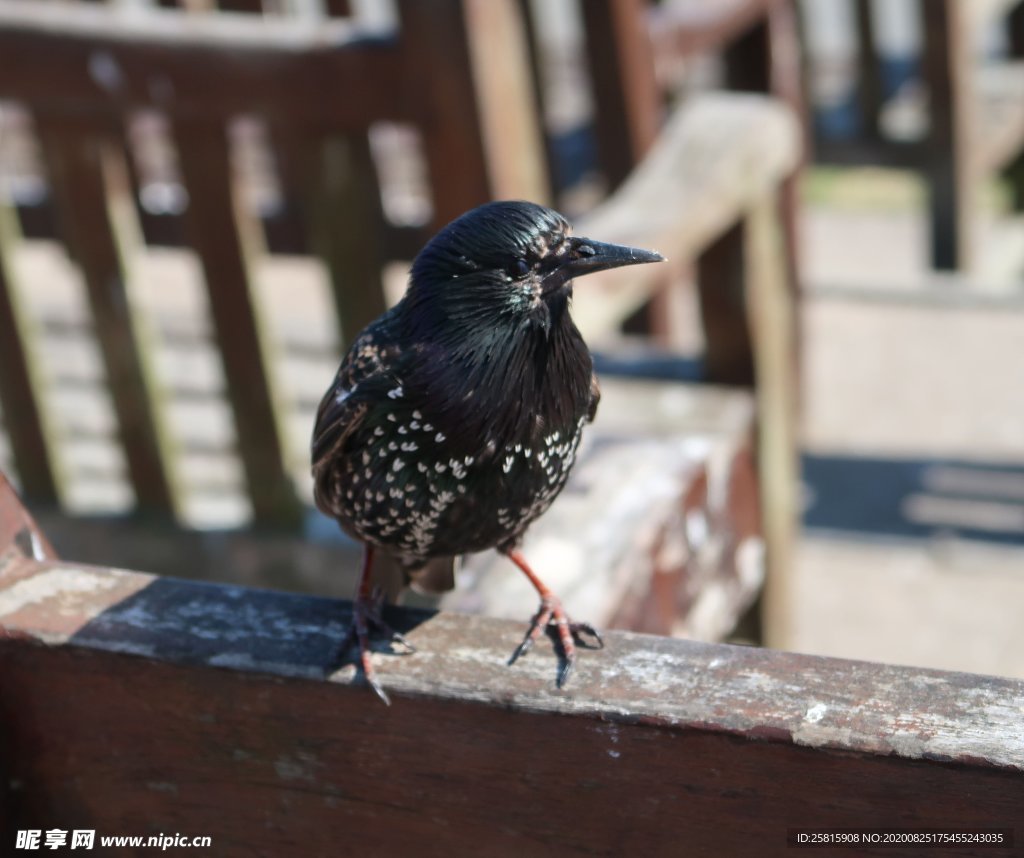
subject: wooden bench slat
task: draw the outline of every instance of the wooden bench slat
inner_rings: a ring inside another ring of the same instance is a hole
[[[360,130],[374,120],[400,117],[405,103],[401,64],[395,62],[394,35],[373,31],[344,20],[313,22],[284,17],[269,22],[255,15],[187,15],[171,10],[148,10],[144,15],[111,15],[110,10],[85,4],[0,3],[0,96],[74,115],[98,110],[117,115],[128,109],[153,108],[173,116],[219,118],[247,111],[313,123],[325,122],[340,130]],[[373,86],[348,86],[343,97],[332,98],[330,111],[324,110],[324,80],[373,81]]]
[[[401,44],[411,117],[422,130],[424,154],[428,164],[434,206],[433,229],[437,229],[469,209],[495,198],[526,198],[543,202],[548,194],[543,177],[542,138],[536,121],[529,76],[525,64],[525,44],[517,55],[515,46],[523,38],[515,15],[514,0],[443,0],[431,4],[415,0],[398,0],[402,29]]]
[[[857,57],[857,95],[860,109],[865,125],[863,132],[869,139],[878,138],[880,131],[880,123],[884,100],[884,89],[881,77],[881,64],[875,37],[875,18],[871,0],[855,0],[855,20],[860,48]]]
[[[134,207],[128,191],[123,146],[111,130],[101,131],[37,116],[40,139],[51,176],[61,222],[84,280],[98,343],[102,353],[110,392],[132,484],[139,507],[150,512],[176,514],[179,506],[161,397],[157,394],[146,337],[140,328],[140,314],[133,304],[129,270],[131,254],[140,246]]]
[[[465,20],[465,40],[469,50],[469,66],[464,72],[473,89],[480,125],[477,136],[483,143],[490,177],[491,199],[521,198],[544,204],[551,203],[551,193],[544,167],[543,136],[527,60],[526,30],[521,19],[517,0],[455,0],[452,4],[452,17],[461,12]],[[444,62],[439,53],[434,62]]]
[[[376,169],[367,135],[324,138],[314,137],[306,147],[306,159],[311,169],[305,181],[311,205],[311,246],[327,267],[343,344],[346,348],[352,343],[363,327],[385,310],[383,274],[383,212]]]
[[[595,112],[595,131],[601,164],[612,189],[618,186],[642,159],[656,138],[663,114],[660,94],[656,84],[654,57],[647,30],[647,0],[593,0],[580,5],[585,33],[588,70],[598,101]]]
[[[235,200],[235,187],[226,129],[218,122],[181,122],[175,126],[175,138],[183,177],[190,196],[185,216],[192,243],[202,264],[209,305],[225,375],[226,394],[233,411],[238,450],[246,475],[255,519],[263,524],[294,525],[300,515],[297,498],[285,465],[283,428],[278,417],[270,359],[271,345],[263,331],[251,271],[256,224],[242,214]]]
[[[0,200],[0,332],[0,402],[3,406],[5,430],[10,442],[22,489],[34,501],[55,505],[59,500],[59,456],[47,425],[44,401],[36,367],[35,348],[22,310],[12,263],[16,240],[16,215],[4,202]]]

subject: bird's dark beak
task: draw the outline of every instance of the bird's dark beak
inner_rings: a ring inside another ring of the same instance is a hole
[[[630,265],[650,263],[664,261],[664,257],[656,252],[628,246],[595,241],[584,237],[572,236],[568,242],[568,249],[562,253],[558,264],[544,279],[545,291],[559,288],[572,278],[608,269]]]

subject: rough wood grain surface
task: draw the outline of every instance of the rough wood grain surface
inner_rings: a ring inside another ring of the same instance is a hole
[[[374,657],[395,704],[388,710],[351,681],[351,668],[336,671],[338,641],[349,619],[345,603],[52,564],[0,591],[0,616],[10,635],[0,643],[0,707],[10,816],[17,827],[61,826],[147,833],[163,830],[212,835],[217,855],[338,854],[340,842],[375,854],[524,854],[677,854],[681,842],[697,855],[783,855],[789,826],[1017,826],[1024,822],[1024,752],[1019,729],[1024,683],[615,633],[603,652],[584,652],[570,688],[555,692],[553,660],[543,644],[512,669],[503,664],[519,636],[519,625],[453,615],[391,614],[420,650],[416,655]]]

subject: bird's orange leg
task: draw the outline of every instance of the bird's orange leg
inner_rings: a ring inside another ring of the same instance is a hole
[[[352,622],[342,644],[342,654],[354,645],[358,645],[360,666],[367,682],[378,696],[385,704],[390,705],[390,700],[377,679],[371,660],[370,634],[374,631],[405,647],[408,654],[416,650],[402,634],[392,629],[381,617],[383,593],[379,591],[375,592],[372,586],[372,570],[374,551],[373,545],[365,544],[362,567],[353,608]]]
[[[562,607],[561,600],[539,579],[518,549],[513,549],[505,552],[506,556],[523,572],[541,597],[540,607],[532,619],[523,640],[512,655],[508,663],[512,664],[530,649],[540,632],[551,624],[555,625],[561,647],[562,664],[557,681],[557,686],[562,687],[567,682],[576,661],[576,642],[584,643],[579,636],[584,633],[596,640],[596,648],[603,648],[603,640],[594,627],[588,623],[572,622]]]

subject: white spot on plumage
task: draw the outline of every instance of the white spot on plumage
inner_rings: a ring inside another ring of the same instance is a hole
[[[401,459],[397,457],[394,461],[392,466],[394,471],[399,471],[403,466],[404,468],[405,462]]]
[[[435,440],[437,443],[441,443],[446,440],[446,436],[441,432],[437,432],[435,436]]]
[[[403,396],[404,392],[403,387],[400,385],[395,388],[387,392],[388,397],[392,399],[397,399]]]

